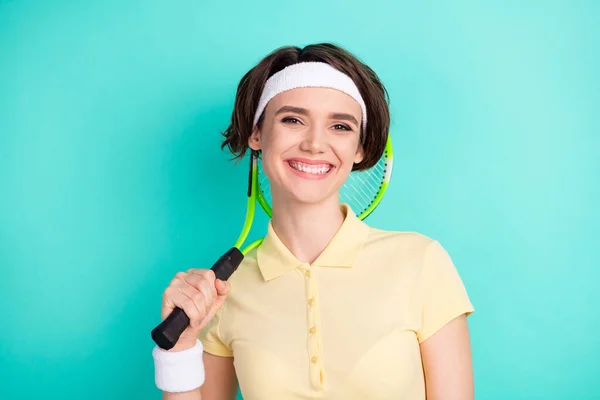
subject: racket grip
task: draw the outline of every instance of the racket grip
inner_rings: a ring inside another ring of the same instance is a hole
[[[237,247],[233,247],[223,254],[211,268],[211,269],[215,274],[216,278],[224,281],[229,279],[229,278],[235,271],[241,263],[244,257],[241,251]]]
[[[167,316],[168,317],[152,330],[151,335],[155,343],[162,349],[169,350],[174,347],[181,335],[189,325],[190,322],[189,318],[181,308],[177,307]],[[211,268],[217,279],[224,280],[228,280],[233,273],[237,269],[244,257],[240,250],[234,246],[220,257]]]

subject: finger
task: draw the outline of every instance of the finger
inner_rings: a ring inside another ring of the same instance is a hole
[[[216,289],[218,297],[223,297],[228,295],[230,291],[230,286],[229,282],[218,279],[216,279],[215,284]]]
[[[193,300],[183,292],[183,288],[176,286],[170,286],[165,290],[164,299],[164,307],[163,319],[169,315],[175,307],[177,307],[183,310],[190,320],[190,325],[194,320],[194,323],[202,319],[204,315],[198,308]]]
[[[208,288],[212,291],[212,296],[216,297],[217,293],[215,286],[215,280],[216,278],[214,273],[212,270],[200,269],[196,269],[194,270],[190,270],[190,274],[187,275],[192,279],[196,279],[200,282],[208,282]]]
[[[162,300],[162,313],[167,315],[171,313],[176,307],[182,308],[175,303],[174,297],[177,297],[177,291],[175,288],[178,284],[178,276],[176,275],[170,283],[163,293]],[[164,314],[162,318],[166,317]]]
[[[215,287],[214,278],[214,273],[213,276],[205,271],[200,271],[196,270],[186,275],[186,282],[190,285],[204,294],[205,305],[207,310],[210,308],[217,296],[217,291]]]
[[[186,283],[185,285],[179,288],[180,293],[184,295],[193,302],[198,312],[198,317],[194,319],[193,324],[190,317],[190,325],[194,327],[199,322],[204,318],[210,309],[211,300],[207,300],[205,293]]]
[[[229,282],[224,281],[217,279],[215,282],[215,286],[217,290],[218,294],[215,300],[211,305],[205,318],[205,321],[209,321],[224,304],[227,297],[230,291],[230,286]]]

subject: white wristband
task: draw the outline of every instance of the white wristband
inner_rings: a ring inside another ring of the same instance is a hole
[[[161,390],[167,392],[185,392],[193,390],[199,387],[204,383],[205,377],[205,372],[203,362],[203,346],[197,338],[196,345],[192,348],[187,350],[176,352],[171,352],[163,350],[156,345],[152,351],[155,367],[155,382],[157,387]]]

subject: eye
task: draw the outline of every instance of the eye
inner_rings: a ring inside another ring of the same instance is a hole
[[[335,130],[352,131],[352,128],[344,124],[335,124],[334,127]]]
[[[285,117],[283,118],[282,118],[281,122],[285,123],[296,124],[301,122],[296,118],[292,117]]]

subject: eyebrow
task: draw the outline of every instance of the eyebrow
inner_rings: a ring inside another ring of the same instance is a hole
[[[289,106],[283,106],[277,110],[276,115],[287,112],[291,112],[304,115],[308,115],[309,113],[307,109],[299,107]],[[352,122],[358,126],[359,124],[355,117],[350,114],[344,113],[332,113],[329,118]]]

